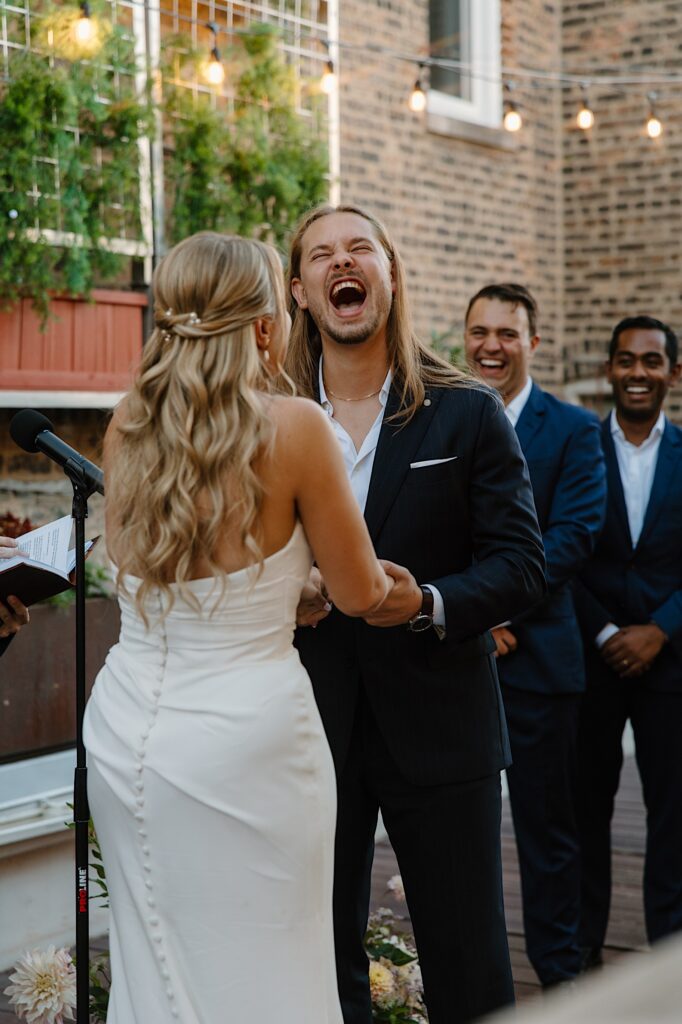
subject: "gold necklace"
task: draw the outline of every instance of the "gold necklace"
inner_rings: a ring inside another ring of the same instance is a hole
[[[354,398],[345,398],[336,394],[324,383],[325,392],[331,396],[345,402],[354,402],[363,401],[376,396],[383,390],[383,383],[380,388],[373,392],[367,395]]]

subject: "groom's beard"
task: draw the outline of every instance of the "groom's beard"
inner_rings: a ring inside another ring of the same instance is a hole
[[[384,293],[382,289],[375,293],[374,309],[370,310],[362,322],[355,324],[344,324],[330,318],[322,302],[316,309],[317,304],[309,301],[308,311],[319,333],[324,335],[339,345],[349,346],[362,344],[377,334],[387,321],[392,307],[393,295],[389,289]]]

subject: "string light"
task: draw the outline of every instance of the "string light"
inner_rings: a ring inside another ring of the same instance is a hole
[[[418,75],[413,87],[409,100],[409,107],[412,112],[417,113],[421,113],[426,109],[427,103],[427,98],[422,83],[423,68],[424,64],[420,62],[419,67]]]
[[[96,29],[92,21],[90,7],[88,2],[85,0],[80,5],[81,15],[75,22],[73,28],[74,40],[81,45],[86,45],[90,43],[95,35]]]
[[[663,129],[662,123],[655,113],[654,102],[656,98],[656,93],[650,92],[648,96],[650,106],[649,111],[649,116],[646,125],[647,136],[652,139],[658,139],[662,133]]]
[[[593,127],[595,120],[595,116],[588,103],[587,86],[583,84],[582,88],[583,92],[583,97],[580,108],[577,115],[576,120],[577,125],[581,130],[586,131]]]
[[[210,51],[209,59],[204,68],[204,76],[207,82],[214,86],[221,86],[225,78],[225,70],[220,58],[220,54],[217,45],[218,26],[214,22],[210,22],[205,25],[213,34],[213,45]]]
[[[523,125],[523,119],[510,95],[505,103],[505,111],[503,121],[503,126],[505,130],[511,133],[519,131]],[[505,82],[506,91],[510,94],[514,88],[513,82]]]

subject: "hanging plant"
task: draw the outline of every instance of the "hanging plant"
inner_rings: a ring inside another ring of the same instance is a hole
[[[11,79],[0,87],[0,136],[6,143],[0,174],[0,306],[6,308],[27,295],[44,320],[47,315],[50,292],[59,291],[74,295],[87,294],[95,283],[110,280],[119,274],[126,258],[112,254],[102,242],[107,237],[139,237],[138,140],[150,129],[151,105],[135,96],[133,75],[135,68],[132,41],[115,25],[100,31],[101,48],[91,61],[71,61],[60,56],[55,29],[61,11],[44,5],[32,26],[32,49],[16,55],[11,62]],[[77,236],[73,245],[52,245],[44,233],[50,230]]]

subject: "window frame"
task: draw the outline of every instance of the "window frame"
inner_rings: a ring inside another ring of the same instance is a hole
[[[470,11],[471,99],[462,99],[429,87],[427,94],[427,114],[499,129],[502,119],[501,44],[501,11],[500,0],[474,0],[470,4]]]

